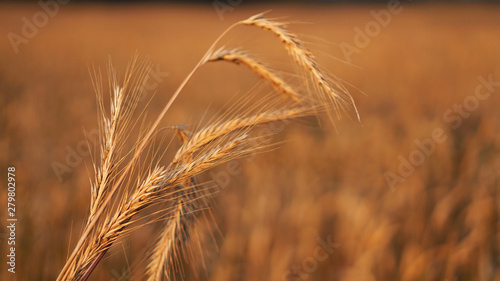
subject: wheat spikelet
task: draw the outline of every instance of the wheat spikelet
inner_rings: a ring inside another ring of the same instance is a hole
[[[276,72],[271,69],[258,61],[246,53],[240,50],[236,49],[225,49],[221,48],[209,56],[206,62],[221,61],[219,60],[245,65],[264,80],[270,83],[275,90],[279,93],[284,95],[287,98],[293,101],[293,102],[300,103],[300,96],[295,90],[276,74]]]
[[[100,163],[94,161],[93,165],[95,174],[95,180],[91,185],[91,199],[89,221],[93,219],[98,207],[109,192],[110,182],[113,178],[117,168],[124,159],[120,156],[133,125],[131,118],[137,106],[137,102],[141,94],[140,89],[145,84],[147,77],[147,69],[149,65],[148,61],[138,62],[136,56],[129,65],[125,78],[123,87],[118,86],[118,82],[111,63],[110,62],[108,71],[111,95],[110,104],[110,116],[106,117],[104,102],[101,76],[94,70],[93,83],[97,98],[99,113],[100,150]]]

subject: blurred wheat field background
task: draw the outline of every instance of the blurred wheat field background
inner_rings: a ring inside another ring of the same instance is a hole
[[[41,9],[38,5],[2,5],[0,11],[0,85],[2,114],[0,146],[2,167],[15,166],[18,185],[17,272],[14,280],[54,280],[76,242],[89,211],[91,158],[80,150],[85,133],[97,129],[96,104],[88,67],[94,65],[104,68],[110,56],[119,74],[123,74],[127,64],[136,53],[150,57],[153,67],[144,105],[152,98],[149,110],[152,117],[160,111],[178,85],[223,30],[233,23],[272,8],[271,16],[299,22],[288,28],[305,36],[323,66],[349,84],[361,116],[360,125],[352,112],[333,126],[328,120],[307,119],[293,122],[275,136],[274,141],[284,141],[277,149],[215,169],[203,175],[220,186],[212,212],[218,228],[204,244],[204,258],[184,262],[186,280],[500,280],[499,138],[500,120],[498,91],[500,79],[500,6],[492,4],[418,4],[401,2],[402,10],[358,51],[346,57],[341,47],[343,42],[355,46],[357,27],[361,29],[374,20],[372,12],[387,9],[387,5],[320,5],[314,6],[242,5],[220,18],[212,6],[149,5],[137,6],[67,4],[16,53],[6,36],[10,32],[20,33],[23,17],[30,18]],[[200,69],[166,116],[163,126],[187,123],[195,126],[205,115],[216,116],[228,101],[251,91],[260,80],[242,67],[229,64],[213,64]],[[146,225],[111,249],[88,280],[143,280],[133,272],[143,258],[144,247],[150,246],[154,225]],[[279,43],[272,35],[238,26],[222,42],[254,50],[268,61],[289,69]],[[7,252],[6,233],[4,228],[0,233],[2,258],[0,280],[11,280],[4,259]],[[59,177],[52,167],[56,161],[69,169]],[[483,80],[495,81],[481,88],[484,99],[473,99]],[[393,186],[387,182],[388,171],[401,177]],[[2,189],[0,202],[6,202],[7,193]],[[437,129],[441,132],[439,141],[432,141]]]

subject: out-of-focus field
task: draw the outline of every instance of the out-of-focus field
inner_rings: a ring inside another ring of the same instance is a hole
[[[0,125],[1,209],[0,280],[12,280],[6,266],[6,166],[16,166],[17,188],[16,280],[55,280],[69,251],[73,249],[88,211],[91,158],[87,154],[67,159],[68,149],[77,150],[84,137],[83,131],[97,128],[95,97],[87,68],[93,64],[105,70],[109,55],[121,75],[134,54],[149,55],[159,79],[150,81],[153,90],[147,92],[148,98],[157,91],[149,108],[150,121],[159,112],[177,86],[218,35],[232,23],[271,8],[271,15],[305,23],[292,25],[290,29],[306,36],[322,65],[349,84],[362,119],[362,125],[345,117],[333,126],[324,118],[321,128],[311,119],[290,126],[276,136],[275,141],[286,140],[278,149],[240,162],[238,175],[225,177],[225,166],[206,175],[224,187],[218,194],[213,212],[220,231],[206,247],[205,269],[186,267],[186,279],[218,280],[500,280],[500,138],[499,83],[479,89],[483,99],[473,98],[482,78],[500,82],[500,5],[416,5],[404,2],[402,10],[364,46],[351,56],[349,65],[340,47],[342,42],[355,46],[356,29],[374,20],[370,12],[386,9],[385,5],[341,6],[241,6],[219,18],[212,6],[107,6],[65,5],[16,53],[6,37],[9,32],[20,34],[24,17],[30,18],[42,8],[38,6],[0,6]],[[194,77],[163,122],[164,126],[183,123],[196,124],[205,113],[213,117],[235,93],[245,94],[260,80],[243,67],[222,63],[207,66]],[[97,267],[90,280],[129,280],[127,270],[139,267],[144,247],[151,244],[151,226],[146,226],[112,250]],[[292,71],[277,40],[266,32],[240,26],[221,41],[230,46],[241,46],[262,55],[262,60]],[[73,167],[59,180],[51,165],[56,162]],[[400,181],[390,188],[385,176],[389,172],[401,175]],[[438,142],[425,142],[440,128],[442,132]],[[336,244],[326,252],[322,241]],[[414,171],[403,163],[412,160]],[[416,142],[423,141],[426,147],[420,149]]]

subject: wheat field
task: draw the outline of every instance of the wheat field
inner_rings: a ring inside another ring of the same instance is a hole
[[[99,105],[91,77],[101,69],[107,87],[106,69],[110,59],[121,82],[132,57],[148,58],[150,65],[143,97],[137,100],[138,108],[147,108],[146,114],[133,116],[139,127],[126,132],[134,137],[155,120],[180,84],[223,31],[234,23],[271,9],[267,16],[291,23],[286,27],[308,43],[319,63],[347,87],[355,102],[360,121],[355,110],[347,108],[339,121],[335,112],[256,127],[256,136],[267,139],[269,144],[259,153],[224,163],[199,175],[199,181],[209,182],[210,203],[192,214],[187,246],[170,268],[172,279],[199,280],[500,280],[499,137],[500,37],[500,6],[492,4],[420,4],[403,2],[386,22],[378,22],[375,15],[388,10],[388,5],[241,5],[220,15],[213,6],[69,4],[60,6],[58,12],[15,50],[7,35],[11,32],[22,34],[23,16],[29,20],[43,9],[38,5],[1,4],[0,47],[1,136],[0,141],[2,167],[16,166],[17,185],[16,274],[7,272],[8,234],[2,225],[0,280],[55,280],[74,249],[92,212],[93,157],[99,148],[94,140],[99,126]],[[270,32],[250,26],[237,26],[226,34],[217,45],[229,51],[213,50],[211,61],[197,71],[159,124],[160,129],[176,126],[182,138],[183,127],[193,131],[225,116],[225,112],[242,113],[252,108],[263,110],[272,101],[269,94],[281,88],[283,99],[294,99],[296,87],[288,88],[283,84],[302,81],[281,42]],[[154,246],[163,223],[154,208],[130,226],[129,234],[112,245],[87,280],[143,280],[151,257],[146,250]],[[170,147],[163,157],[173,157],[180,144],[172,129],[152,147]],[[287,79],[280,80],[265,69],[275,65]],[[7,202],[7,191],[1,189],[1,202]],[[6,215],[6,203],[2,205],[2,221]],[[108,111],[108,97],[103,95],[103,103]],[[262,76],[272,82],[262,84]]]

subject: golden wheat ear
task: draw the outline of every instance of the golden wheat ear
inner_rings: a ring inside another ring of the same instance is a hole
[[[92,221],[95,215],[110,191],[111,183],[116,176],[120,165],[124,160],[123,150],[126,143],[130,136],[129,133],[135,125],[132,117],[135,112],[142,93],[142,89],[146,82],[150,65],[149,60],[139,61],[136,55],[129,65],[125,75],[124,81],[122,86],[120,86],[112,65],[111,61],[108,62],[109,91],[110,95],[109,108],[109,113],[107,113],[104,98],[104,94],[102,78],[99,72],[93,71],[92,81],[96,95],[98,108],[100,152],[93,162],[95,178],[91,184],[91,196],[90,213],[88,221]]]
[[[135,112],[141,91],[146,82],[150,65],[149,60],[139,61],[136,55],[128,66],[122,86],[120,86],[110,62],[108,71],[110,96],[110,109],[108,114],[104,104],[104,92],[102,84],[102,78],[99,71],[91,72],[94,89],[96,91],[99,116],[99,155],[92,160],[95,172],[95,179],[91,181],[91,198],[89,215],[82,234],[71,255],[66,262],[58,277],[58,280],[82,280],[90,273],[102,256],[94,255],[95,251],[100,251],[94,242],[105,223],[105,219],[110,215],[113,194],[120,194],[126,184],[127,171],[133,171],[134,161],[128,162],[127,157],[130,153],[126,150],[125,145],[130,137],[130,131],[136,124],[132,117]]]
[[[221,48],[211,54],[208,59],[207,62],[224,61],[231,62],[237,64],[245,65],[247,67],[265,81],[271,84],[275,91],[283,95],[287,98],[296,103],[300,103],[301,99],[300,95],[277,74],[275,70],[273,70],[252,57],[248,54],[238,49],[227,49]]]
[[[356,107],[353,99],[346,88],[338,81],[330,77],[315,60],[315,56],[309,51],[302,40],[297,37],[297,35],[287,30],[287,24],[266,18],[262,12],[238,23],[240,24],[257,27],[270,32],[277,36],[285,47],[288,53],[302,70],[307,78],[308,76],[313,82],[314,93],[317,93],[317,97],[323,104],[327,105],[331,104],[335,111],[337,118],[339,118],[342,110],[350,107],[355,110],[358,120],[360,120],[359,114]]]

